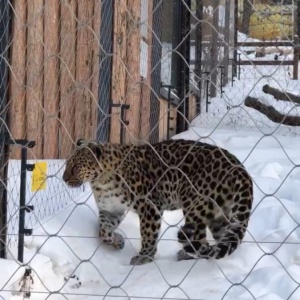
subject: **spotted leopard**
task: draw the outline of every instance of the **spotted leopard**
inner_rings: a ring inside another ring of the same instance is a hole
[[[119,226],[126,211],[130,210],[137,213],[140,221],[141,247],[139,254],[131,259],[131,264],[143,264],[153,261],[156,252],[162,217],[164,211],[182,209],[184,216],[185,222],[178,232],[178,241],[182,244],[182,248],[177,255],[178,260],[201,258],[214,258],[219,259],[234,252],[244,237],[248,225],[253,199],[253,183],[250,176],[242,164],[234,155],[219,147],[204,143],[184,140],[170,140],[151,145],[129,145],[105,144],[89,141],[79,140],[75,149],[66,163],[63,179],[70,187],[78,187],[89,181],[99,209],[100,222],[99,235],[102,241],[120,249],[124,248],[124,239],[121,234],[116,233],[115,229]],[[207,227],[211,232],[216,244],[210,245],[207,240],[206,231]]]

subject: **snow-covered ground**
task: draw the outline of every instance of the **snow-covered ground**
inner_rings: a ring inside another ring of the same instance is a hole
[[[246,66],[241,68],[241,79],[225,87],[223,95],[212,99],[208,113],[205,113],[205,102],[200,116],[193,121],[188,131],[174,137],[187,139],[207,141],[227,149],[236,155],[245,165],[255,181],[254,205],[247,234],[241,246],[230,256],[221,260],[176,261],[176,254],[180,247],[176,238],[177,231],[182,221],[181,211],[165,213],[163,226],[155,262],[146,265],[133,267],[129,265],[129,261],[140,249],[139,221],[136,215],[129,213],[118,230],[127,238],[124,250],[118,251],[99,243],[98,234],[98,214],[94,200],[88,187],[79,192],[74,202],[66,201],[66,208],[50,220],[34,230],[33,236],[26,237],[25,262],[33,271],[32,299],[141,299],[248,300],[252,299],[267,300],[300,300],[300,167],[300,148],[299,129],[275,124],[257,112],[244,106],[243,102],[246,96],[251,95],[266,103],[272,104],[281,112],[299,115],[299,108],[292,103],[278,102],[261,91],[262,86],[266,84],[299,94],[300,81],[290,80],[290,67],[260,67]],[[18,283],[24,272],[24,268],[17,263],[15,257],[16,249],[13,245],[7,260],[0,260],[0,299],[23,299],[23,295],[13,292],[19,289]],[[56,184],[63,184],[60,178],[61,168],[55,173],[52,191],[54,196],[58,191]],[[16,181],[12,181],[11,185],[17,185]]]
[[[176,252],[181,248],[176,240],[177,225],[181,222],[182,216],[181,212],[167,212],[164,217],[165,223],[161,232],[161,237],[155,262],[150,264],[134,267],[129,265],[130,258],[138,252],[140,242],[138,217],[130,212],[121,225],[119,230],[127,237],[125,248],[119,252],[99,243],[97,236],[97,209],[88,189],[76,200],[77,204],[69,207],[34,232],[34,236],[26,238],[25,259],[33,270],[34,282],[31,299],[105,299],[119,298],[126,299],[220,299],[262,299],[266,300],[289,299],[293,300],[300,299],[299,283],[300,279],[300,231],[298,227],[300,220],[300,173],[299,140],[293,137],[273,136],[266,136],[258,132],[221,130],[213,131],[193,127],[174,138],[195,139],[210,136],[206,141],[222,146],[236,154],[245,164],[255,182],[255,194],[254,206],[248,233],[243,243],[233,255],[220,261],[176,261]],[[0,261],[0,290],[11,290],[17,288],[15,283],[25,272],[13,259]],[[2,299],[23,299],[20,295],[11,296],[11,291],[1,291]],[[72,275],[76,276],[66,281]]]

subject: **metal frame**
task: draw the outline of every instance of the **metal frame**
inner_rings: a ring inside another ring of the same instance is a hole
[[[111,97],[112,73],[112,64],[113,56],[112,58],[113,48],[113,38],[114,16],[114,0],[103,0],[101,6],[101,14],[100,37],[100,43],[102,46],[100,57],[99,83],[98,90],[98,103],[99,107],[98,112],[97,140],[103,142],[108,142],[110,134],[110,122],[111,106],[112,102]]]
[[[176,7],[175,14],[175,20],[174,24],[179,26],[175,32],[177,33],[177,40],[178,54],[176,56],[177,61],[175,65],[177,69],[176,72],[177,73],[175,86],[181,103],[178,107],[177,120],[176,133],[180,133],[188,129],[188,124],[187,120],[188,116],[189,104],[188,94],[190,89],[189,88],[189,79],[190,73],[189,69],[190,57],[190,36],[186,34],[190,31],[190,14],[191,0],[177,0],[173,2]],[[185,60],[185,61],[181,58],[182,56]]]
[[[8,48],[10,36],[11,16],[11,8],[8,2],[4,1],[0,1],[0,54],[1,52],[0,61],[0,179],[1,177],[0,184],[0,258],[6,258],[6,249],[7,217],[7,198],[6,183],[7,175],[8,153],[8,149],[5,143],[5,137],[7,136],[7,132],[5,124],[7,119],[7,107],[8,75],[9,67],[6,62],[8,59],[9,53]]]

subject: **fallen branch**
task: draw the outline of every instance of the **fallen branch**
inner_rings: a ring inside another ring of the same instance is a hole
[[[269,106],[262,103],[256,98],[248,96],[245,100],[245,106],[252,108],[258,111],[263,114],[272,121],[276,123],[282,124],[290,126],[300,126],[300,117],[296,116],[290,116],[282,114],[276,110],[273,106]]]
[[[287,92],[283,92],[275,88],[271,87],[268,85],[264,85],[262,89],[264,93],[270,94],[277,100],[284,101],[288,101],[300,104],[300,97],[293,94]]]

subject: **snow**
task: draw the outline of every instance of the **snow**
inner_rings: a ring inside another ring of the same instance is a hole
[[[24,272],[26,264],[32,268],[34,282],[31,292],[31,299],[79,299],[149,299],[248,300],[252,299],[265,300],[300,300],[300,228],[300,182],[299,129],[274,123],[254,110],[243,106],[244,99],[249,95],[258,98],[261,102],[272,104],[281,112],[299,115],[299,108],[292,103],[278,102],[262,92],[262,86],[266,84],[299,94],[299,81],[290,80],[290,67],[262,67],[246,66],[241,68],[240,80],[235,80],[234,85],[228,84],[224,89],[224,93],[211,100],[207,114],[203,103],[202,114],[192,122],[189,130],[174,137],[203,141],[220,146],[232,152],[242,161],[254,180],[254,204],[247,234],[242,244],[232,255],[221,260],[176,261],[176,252],[181,249],[176,237],[178,228],[182,223],[182,211],[165,212],[157,254],[153,263],[135,267],[128,264],[131,257],[137,254],[140,248],[139,220],[135,214],[129,212],[118,230],[126,239],[124,250],[115,250],[98,242],[98,214],[95,202],[88,186],[78,190],[68,189],[61,180],[64,161],[48,161],[48,170],[47,191],[32,193],[30,190],[30,176],[27,177],[27,201],[39,208],[25,223],[34,229],[33,235],[25,238],[25,249],[24,266],[16,261],[16,242],[11,242],[7,260],[0,260],[0,299],[23,299],[23,295],[17,292],[19,288],[18,283]],[[18,161],[10,161],[8,190],[14,189],[9,198],[11,214],[17,210],[20,166]],[[165,45],[165,68],[168,68],[168,49]],[[16,225],[8,228],[12,235],[17,234]],[[47,214],[36,213],[44,211],[50,207],[52,211]]]
[[[299,231],[300,213],[299,199],[300,191],[300,159],[299,155],[300,141],[290,136],[266,136],[258,131],[251,132],[243,130],[236,131],[224,129],[212,130],[192,126],[188,131],[174,137],[204,141],[224,147],[235,154],[245,165],[255,182],[254,205],[248,232],[243,243],[234,254],[220,261],[176,261],[176,252],[181,248],[176,240],[177,229],[183,220],[181,211],[165,213],[157,255],[154,262],[146,265],[134,267],[129,265],[130,258],[138,252],[140,246],[139,225],[137,216],[129,212],[118,230],[126,237],[125,249],[118,251],[99,243],[97,236],[98,221],[96,205],[87,185],[84,192],[77,197],[76,204],[70,205],[56,216],[35,230],[33,236],[26,237],[25,260],[32,268],[34,282],[31,299],[105,299],[119,298],[130,299],[154,298],[191,299],[257,299],[261,300],[286,299],[299,299],[300,264]],[[1,271],[0,278],[1,299],[23,299],[20,294],[12,294],[9,290],[15,290],[17,281],[25,271],[10,256],[8,260],[0,260]],[[75,274],[75,279],[70,277]]]
[[[222,96],[220,93],[215,98],[211,99],[208,108],[208,112],[206,112],[206,102],[202,101],[201,113],[201,117],[195,119],[192,124],[197,127],[206,128],[223,128],[239,130],[241,128],[251,131],[258,130],[266,134],[274,133],[284,135],[296,135],[300,133],[299,127],[288,126],[274,123],[265,116],[253,109],[245,106],[244,102],[247,96],[255,97],[261,102],[265,104],[274,106],[278,112],[289,115],[300,116],[300,109],[298,104],[291,102],[275,100],[273,96],[266,94],[262,91],[262,87],[267,84],[277,89],[299,95],[299,80],[295,80],[291,79],[292,73],[292,67],[288,66],[241,66],[240,70],[239,79],[235,78],[233,85],[231,82],[224,87]]]
[[[32,177],[30,172],[27,172],[26,181],[26,205],[32,205],[35,209],[30,213],[25,213],[25,228],[34,229],[40,226],[69,205],[75,202],[72,200],[75,199],[84,193],[84,187],[69,190],[63,183],[61,179],[64,168],[65,160],[51,160],[47,162],[47,171],[46,190],[32,191],[31,187]],[[18,241],[19,218],[20,184],[21,160],[9,160],[8,173],[7,201],[8,205],[7,210],[7,219],[8,223],[7,236],[7,242],[11,245],[16,245]],[[27,164],[32,164],[45,161],[46,160],[27,160]]]

